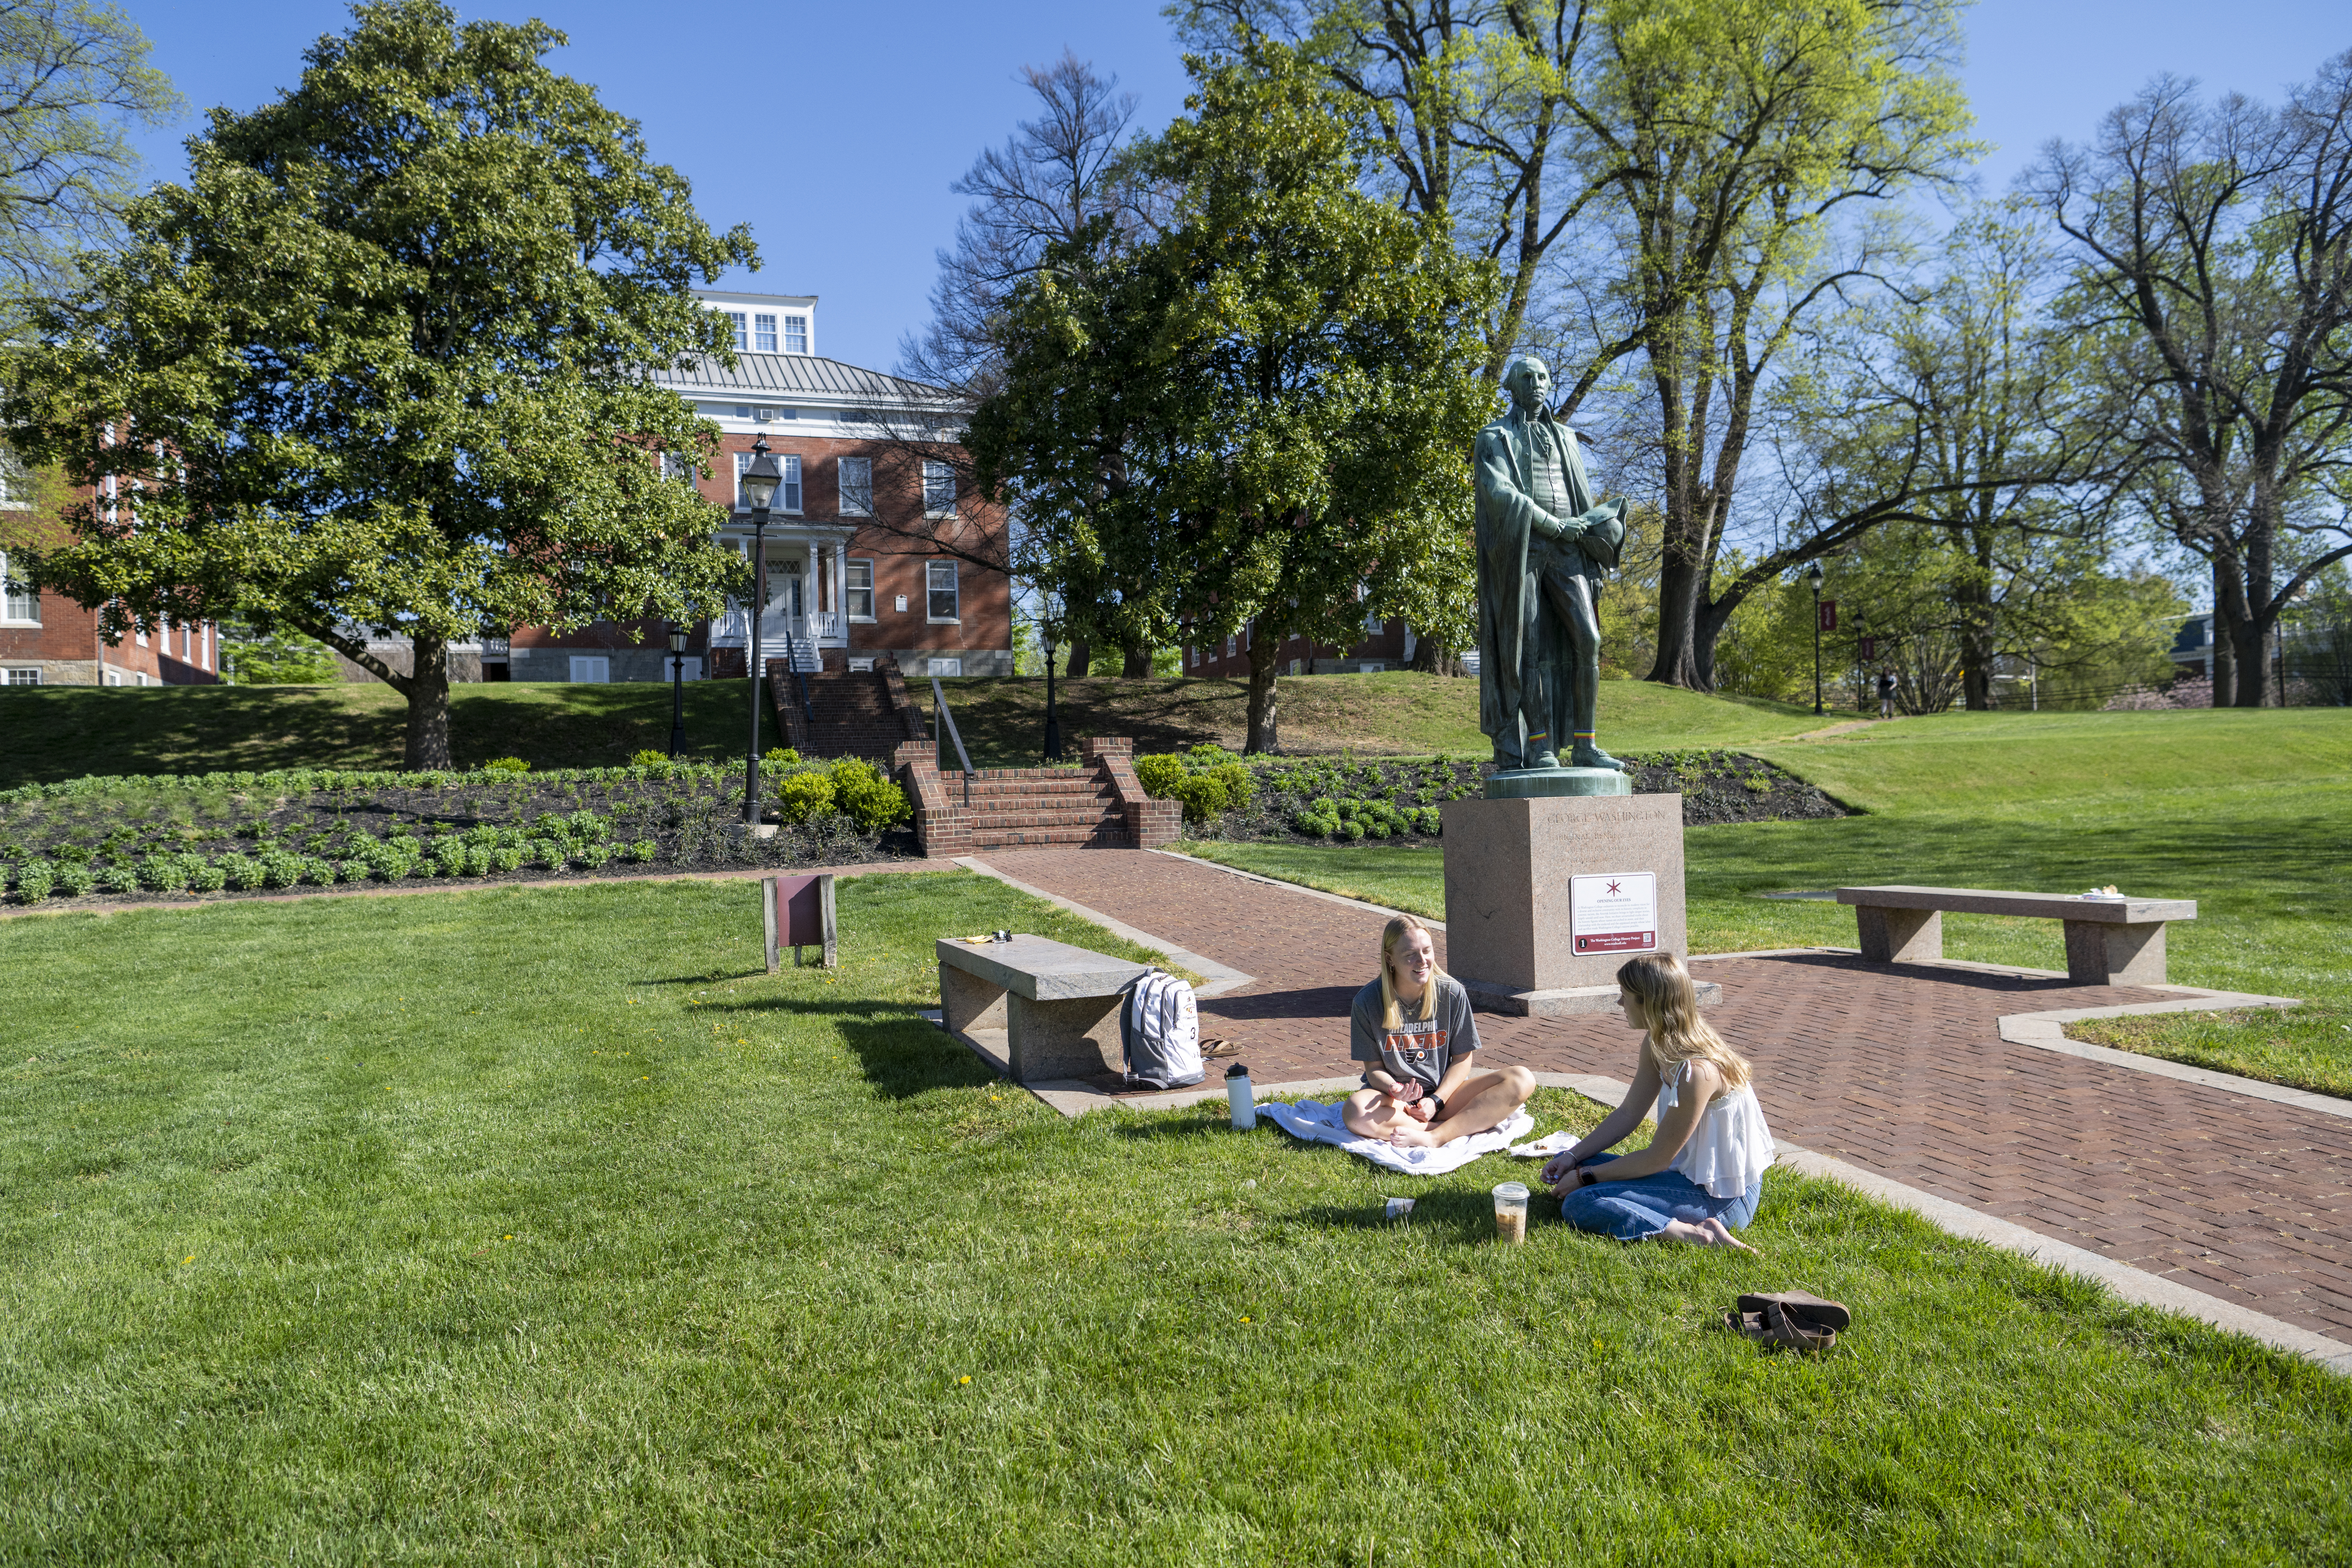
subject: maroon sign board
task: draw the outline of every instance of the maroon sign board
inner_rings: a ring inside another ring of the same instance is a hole
[[[770,877],[761,881],[767,970],[771,973],[780,973],[781,948],[792,947],[796,965],[803,962],[803,948],[812,946],[822,949],[824,967],[838,965],[837,931],[833,873]]]

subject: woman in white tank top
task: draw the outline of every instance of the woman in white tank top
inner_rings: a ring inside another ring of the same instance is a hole
[[[1681,962],[1671,953],[1633,959],[1619,969],[1620,1005],[1629,1026],[1644,1034],[1632,1092],[1594,1132],[1546,1164],[1540,1176],[1560,1198],[1562,1217],[1579,1227],[1632,1241],[1654,1238],[1750,1250],[1732,1234],[1750,1222],[1759,1197],[1761,1173],[1772,1163],[1773,1144],[1754,1092],[1748,1066],[1699,1016],[1694,984]],[[1648,1148],[1623,1157],[1604,1152],[1637,1128],[1646,1110],[1654,1113],[1658,1130]]]

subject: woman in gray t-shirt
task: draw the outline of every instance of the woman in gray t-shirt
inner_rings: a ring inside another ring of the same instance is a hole
[[[1500,1126],[1524,1104],[1536,1087],[1531,1073],[1517,1065],[1483,1073],[1474,1066],[1479,1040],[1465,988],[1437,967],[1431,933],[1418,918],[1401,914],[1386,924],[1381,942],[1381,976],[1360,989],[1351,1009],[1351,1058],[1366,1064],[1363,1088],[1349,1097],[1342,1117],[1349,1131],[1405,1147],[1433,1147]]]

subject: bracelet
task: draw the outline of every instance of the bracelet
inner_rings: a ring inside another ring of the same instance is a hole
[[[1433,1090],[1427,1097],[1434,1109],[1432,1121],[1442,1119],[1444,1113],[1445,1102],[1443,1097],[1435,1094]]]

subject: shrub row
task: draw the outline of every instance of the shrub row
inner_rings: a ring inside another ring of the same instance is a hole
[[[47,784],[32,784],[0,792],[0,805],[63,798],[124,788],[257,790],[289,795],[316,790],[413,789],[421,790],[478,788],[512,783],[530,767],[517,759],[501,759],[473,771],[383,771],[302,769],[257,772],[223,771],[194,774],[91,775]],[[533,783],[625,783],[656,776],[717,783],[733,774],[734,763],[672,762],[657,757],[651,764],[552,770],[530,774]]]
[[[397,837],[370,842],[350,858],[333,858],[270,849],[253,856],[236,851],[214,858],[194,853],[152,854],[133,866],[93,867],[43,859],[26,860],[0,880],[12,882],[16,900],[28,905],[59,894],[249,890],[433,878],[482,878],[534,866],[560,871],[575,866],[593,869],[616,860],[644,864],[656,858],[659,848],[652,838],[617,845],[605,837],[575,839],[568,835],[482,841],[478,827],[466,835],[445,836],[427,842]]]

